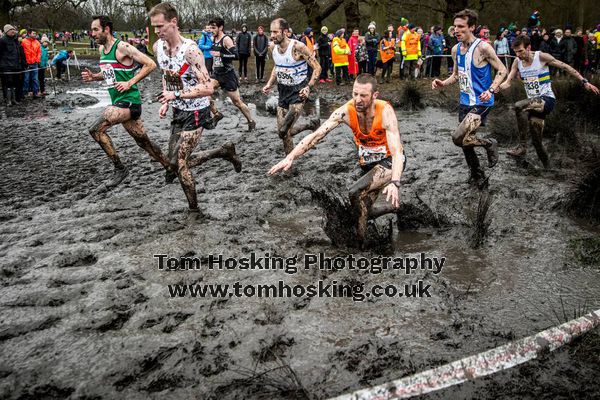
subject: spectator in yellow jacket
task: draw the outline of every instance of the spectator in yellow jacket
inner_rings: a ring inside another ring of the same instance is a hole
[[[336,78],[336,85],[342,85],[349,80],[348,66],[349,64],[348,56],[351,52],[350,48],[343,36],[344,34],[344,29],[339,29],[336,33],[331,45],[332,61],[334,67]],[[342,74],[343,76],[343,82],[342,79]]]
[[[408,26],[409,30],[404,33],[401,40],[401,48],[403,59],[403,63],[404,75],[412,78],[416,78],[419,67],[418,63],[422,55],[421,49],[420,36],[416,31],[416,27],[412,22]]]

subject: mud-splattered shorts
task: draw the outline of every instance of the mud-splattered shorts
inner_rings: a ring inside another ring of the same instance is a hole
[[[491,107],[478,105],[470,106],[461,104],[459,110],[459,122],[460,124],[469,113],[473,113],[481,116],[481,126],[485,126],[486,120],[490,110],[491,110]]]
[[[214,129],[214,122],[210,112],[209,106],[201,109],[190,111],[180,110],[176,108],[173,108],[173,118],[171,124],[171,132],[172,134],[184,131],[195,131],[201,127],[207,129]]]
[[[555,106],[556,101],[555,98],[554,98],[547,96],[543,96],[539,97],[544,101],[544,108],[542,112],[528,110],[529,118],[534,117],[538,118],[543,119],[550,114],[553,110]]]
[[[391,169],[392,167],[392,157],[390,156],[379,161],[375,162],[365,165],[361,165],[362,172],[361,176],[367,173],[375,167],[375,166],[380,165],[385,168],[387,169]],[[402,154],[404,157],[403,168],[403,172],[406,171],[407,159],[404,152]]]
[[[302,89],[308,85],[308,80],[305,81],[297,85],[292,86],[279,84],[277,85],[278,91],[278,106],[285,109],[288,109],[290,105],[295,104],[301,103],[305,101],[305,99],[301,98],[299,93]]]
[[[130,102],[120,101],[118,101],[113,104],[114,108],[115,107],[126,109],[127,107],[130,111],[131,120],[136,120],[140,118],[142,113],[142,108],[141,104],[134,104]]]

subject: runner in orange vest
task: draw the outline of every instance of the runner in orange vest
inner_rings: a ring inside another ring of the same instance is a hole
[[[401,175],[404,169],[404,153],[395,112],[389,103],[377,99],[379,94],[375,77],[369,74],[361,74],[356,78],[353,88],[353,99],[333,112],[329,119],[314,132],[308,135],[281,161],[270,169],[268,174],[272,175],[281,171],[288,171],[292,166],[294,160],[312,148],[335,128],[342,124],[348,125],[352,129],[354,141],[358,149],[358,160],[364,174],[349,190],[350,201],[356,212],[356,237],[360,244],[364,242],[368,220],[392,212],[397,212],[400,202],[399,192]],[[384,206],[372,207],[381,192],[387,198]]]

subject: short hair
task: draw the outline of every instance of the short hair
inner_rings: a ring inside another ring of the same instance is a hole
[[[176,9],[171,3],[167,2],[163,2],[156,5],[149,11],[148,15],[151,17],[161,14],[165,17],[166,20],[170,20],[174,18],[178,18],[178,14]]]
[[[473,10],[469,9],[464,9],[454,15],[454,19],[458,18],[467,20],[467,24],[469,27],[474,26],[477,24],[478,16],[477,12]]]
[[[223,18],[219,17],[214,17],[216,18],[212,18],[209,22],[209,25],[215,25],[218,27],[224,27],[224,22]]]
[[[358,75],[355,81],[355,83],[364,84],[371,84],[372,88],[372,93],[376,91],[377,91],[377,79],[372,75],[368,73],[363,73],[359,75]]]
[[[523,47],[527,48],[531,43],[531,41],[529,37],[527,36],[517,36],[514,40],[513,45],[512,43],[512,48],[515,49],[520,46],[523,45]]]
[[[274,20],[273,19],[273,23],[278,23],[280,30],[282,31],[286,30],[291,31],[289,23],[283,18],[278,18]]]
[[[102,15],[97,15],[99,16],[94,16],[92,17],[92,21],[98,20],[101,26],[102,30],[103,30],[107,27],[109,27],[109,32],[112,33],[113,31],[113,23],[109,16]]]
[[[29,28],[27,30],[27,34],[30,34],[35,31],[35,29]]]

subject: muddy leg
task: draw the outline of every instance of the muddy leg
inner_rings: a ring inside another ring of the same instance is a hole
[[[367,227],[367,223],[371,209],[381,190],[391,180],[392,170],[378,165],[362,177],[350,188],[349,193],[350,201],[356,214],[357,220],[357,240],[362,243],[365,238]]]
[[[194,177],[189,169],[187,160],[193,150],[196,146],[203,129],[201,128],[194,131],[184,131],[180,133],[181,139],[177,154],[177,170],[179,179],[183,190],[186,196],[190,210],[198,210],[197,196]]]
[[[484,178],[484,174],[482,170],[476,153],[475,154],[474,146],[481,146],[484,144],[476,137],[475,132],[481,123],[481,117],[478,115],[470,112],[459,125],[452,136],[454,144],[462,148],[470,171],[470,181],[474,181],[477,182]]]
[[[151,158],[159,162],[164,167],[169,170],[170,164],[166,156],[163,154],[158,145],[151,141],[145,131],[141,119],[136,120],[131,120],[123,122],[123,126],[129,134],[133,137],[137,144],[149,154]]]
[[[292,136],[290,133],[292,127],[299,117],[300,113],[301,107],[294,107],[297,105],[291,105],[289,109],[285,109],[280,107],[277,108],[277,118],[278,134],[283,142],[284,151],[287,155],[293,150],[294,146]]]
[[[188,161],[188,167],[191,168],[198,166],[212,159],[217,158],[221,158],[230,161],[234,167],[235,171],[239,173],[242,168],[241,161],[238,156],[236,152],[235,145],[231,142],[227,142],[220,147],[220,148],[203,151],[191,155]]]
[[[217,127],[216,126],[220,120],[224,118],[224,116],[217,108],[216,103],[214,99],[210,98],[210,109],[211,113],[213,116],[213,123],[215,127]]]
[[[125,169],[118,155],[110,137],[106,132],[108,128],[114,125],[125,122],[130,119],[130,110],[111,106],[106,108],[101,117],[99,117],[89,129],[89,132],[92,137],[101,147],[114,164],[115,168],[121,170]]]
[[[530,125],[532,140],[532,142],[539,158],[545,168],[549,168],[549,160],[548,155],[543,145],[542,141],[542,137],[544,126],[544,120],[540,118],[535,117],[531,117],[530,121]]]
[[[242,101],[240,95],[239,90],[232,92],[227,92],[227,96],[231,99],[233,103],[242,113],[248,121],[248,130],[251,131],[255,129],[256,123],[252,118],[250,110],[246,104]]]

